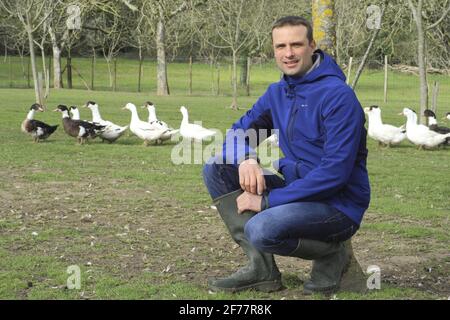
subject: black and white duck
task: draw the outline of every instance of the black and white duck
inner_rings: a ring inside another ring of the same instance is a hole
[[[152,102],[148,101],[141,107],[143,108],[147,108],[149,114],[148,119],[148,123],[153,126],[157,129],[166,131],[161,135],[161,137],[155,142],[157,143],[165,141],[171,138],[172,135],[176,134],[179,130],[180,129],[174,129],[170,127],[169,126],[166,122],[157,119],[155,106]]]
[[[144,145],[148,146],[150,142],[158,140],[166,130],[158,128],[149,124],[148,122],[142,121],[139,118],[136,107],[133,103],[127,103],[123,109],[124,110],[128,110],[131,112],[130,131],[138,137],[144,141]]]
[[[408,108],[404,108],[402,114],[407,117],[406,129],[406,133],[408,140],[419,147],[419,149],[424,148],[433,148],[445,143],[450,138],[450,133],[445,134],[441,134],[431,130],[426,126],[421,124],[417,124],[417,115],[415,111]]]
[[[105,126],[98,125],[81,120],[75,120],[70,118],[69,113],[69,109],[64,105],[59,105],[54,111],[62,113],[62,118],[64,130],[67,134],[73,137],[76,137],[79,144],[83,144],[87,139],[92,139],[98,136],[105,128]]]
[[[428,123],[428,127],[433,131],[437,132],[441,134],[445,134],[450,132],[450,128],[438,125],[436,115],[432,110],[428,109],[426,109],[423,114],[426,118],[427,116]]]
[[[450,112],[447,112],[445,117],[443,118],[449,120],[450,120]]]
[[[80,120],[80,114],[79,110],[77,106],[71,106],[69,109],[69,111],[71,115],[71,119],[74,120]],[[90,121],[82,120],[88,122]]]
[[[25,120],[22,122],[21,129],[23,132],[31,135],[36,143],[40,141],[46,139],[57,129],[58,125],[52,126],[38,120],[35,120],[34,118],[36,111],[43,112],[44,108],[39,104],[35,102],[30,108]]]
[[[368,136],[377,141],[378,141],[379,145],[384,145],[389,146],[398,144],[402,142],[406,137],[406,130],[402,127],[396,127],[392,125],[388,124],[383,124],[381,116],[381,110],[377,105],[372,105],[372,106],[364,108],[364,112],[368,115]]]
[[[88,101],[84,107],[86,107],[90,109],[92,113],[92,120],[94,123],[106,126],[105,131],[100,134],[100,138],[104,141],[105,140],[111,143],[115,141],[124,134],[128,127],[129,126],[120,126],[111,122],[112,121],[103,120],[100,114],[99,108],[97,103],[92,101]]]

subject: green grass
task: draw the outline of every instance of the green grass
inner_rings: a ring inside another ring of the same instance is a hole
[[[207,293],[206,279],[209,274],[223,274],[237,267],[244,257],[232,245],[215,211],[209,210],[210,200],[202,181],[200,165],[175,165],[169,160],[175,143],[146,147],[135,137],[127,134],[114,144],[103,144],[96,140],[81,147],[60,128],[46,142],[34,144],[30,137],[20,132],[20,124],[34,99],[33,91],[29,89],[0,89],[0,133],[2,137],[0,159],[0,192],[4,200],[0,207],[0,299],[192,299],[328,299],[322,296],[305,297],[301,292],[301,267],[290,260],[281,260],[287,290],[271,294],[248,292],[236,295]],[[448,148],[434,151],[420,151],[406,141],[401,146],[388,149],[379,149],[374,141],[368,139],[368,167],[372,189],[371,204],[357,237],[357,251],[364,267],[380,262],[388,266],[390,256],[423,256],[425,260],[413,266],[404,265],[402,270],[423,270],[425,266],[441,266],[436,277],[448,274],[448,263],[443,257],[449,246],[450,183],[449,178],[450,152]],[[146,85],[144,93],[73,90],[52,90],[47,102],[48,111],[37,115],[38,119],[51,124],[61,124],[60,114],[51,112],[58,103],[81,105],[90,100],[98,101],[104,118],[123,125],[129,122],[130,112],[120,110],[129,100],[138,105],[147,100],[155,101],[158,117],[177,128],[181,120],[179,105],[188,106],[191,120],[202,120],[205,126],[225,131],[256,100],[270,81],[276,81],[278,73],[271,65],[257,66],[252,74],[253,96],[238,98],[242,109],[236,112],[226,108],[230,103],[229,92],[216,96],[210,95],[210,74],[207,66],[199,65],[194,68],[198,73],[193,96],[186,96],[186,65],[170,64],[169,73],[173,95],[166,97],[154,97],[154,73],[146,72]],[[397,114],[406,105],[417,107],[417,78],[393,73],[388,104],[382,103],[382,73],[370,71],[362,75],[357,94],[363,106],[377,104],[381,106],[384,122],[399,125],[406,120]],[[381,289],[364,296],[346,293],[336,294],[336,299],[437,299],[446,298],[441,291],[420,289],[410,280],[395,286],[387,281],[398,274],[388,270]],[[82,291],[64,289],[68,275],[65,269],[74,263],[82,268]],[[446,77],[435,77],[440,80],[439,117],[450,103],[450,80]],[[119,90],[135,90],[135,77],[131,71],[119,81]],[[0,86],[8,86],[5,65],[0,63]],[[84,75],[90,64],[80,59],[77,64]],[[83,222],[80,217],[90,213],[94,222]],[[81,118],[90,119],[90,113],[81,108]],[[145,111],[138,109],[142,119],[148,117]],[[227,84],[225,68],[221,79]],[[364,253],[364,247],[375,256]],[[107,80],[106,73],[101,71],[103,79]],[[83,88],[76,80],[76,88]],[[147,65],[149,71],[155,66]]]
[[[219,62],[219,68],[213,67],[206,63],[194,61],[192,71],[192,95],[197,96],[214,96],[217,90],[217,82],[219,78],[219,96],[228,96],[232,95],[231,78],[231,65],[229,60]],[[419,77],[390,71],[388,71],[388,106],[398,108],[408,105],[418,108],[419,89]],[[0,59],[0,88],[28,88],[28,60],[26,56],[23,61],[18,56],[10,56],[6,59]],[[384,73],[377,70],[366,70],[361,76],[357,86],[357,90],[363,103],[377,103],[384,106],[382,102],[384,93]],[[252,65],[250,77],[251,94],[256,96],[264,91],[269,83],[278,81],[280,73],[273,62],[265,62]],[[133,59],[117,58],[117,75],[116,90],[124,92],[138,92],[138,61]],[[171,93],[177,95],[188,95],[188,79],[189,69],[187,61],[180,61],[168,62],[168,80]],[[438,110],[443,113],[447,112],[450,102],[450,84],[449,77],[445,75],[429,74],[428,78],[429,88],[432,88],[434,81],[439,82]],[[112,91],[106,59],[98,56],[95,65],[94,89],[100,91]],[[143,74],[141,84],[141,92],[146,92],[152,95],[156,94],[156,61],[146,60],[143,65]],[[91,58],[72,58],[72,64],[79,72],[88,85],[91,86]],[[73,75],[73,89],[87,89],[84,83],[74,70]],[[37,56],[37,65],[38,71],[42,70],[42,59]],[[245,95],[245,89],[239,86],[239,95]],[[356,71],[354,67],[349,81],[352,82]],[[65,85],[68,77],[63,73],[63,81]],[[64,68],[66,61],[62,58],[62,67]],[[31,85],[33,84],[31,75]]]

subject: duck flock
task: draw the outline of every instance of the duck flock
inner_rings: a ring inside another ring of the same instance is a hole
[[[420,149],[430,149],[450,144],[450,128],[438,125],[436,116],[434,112],[428,109],[424,111],[424,116],[427,117],[428,126],[417,123],[418,118],[416,112],[410,108],[404,108],[400,114],[406,117],[406,124],[399,127],[383,123],[381,117],[381,108],[375,105],[364,108],[364,112],[368,115],[368,136],[379,142],[379,146],[386,146],[388,147],[399,144],[405,139],[409,140],[412,144],[416,145]],[[450,120],[450,112],[447,112],[445,119]]]
[[[92,121],[84,120],[80,120],[80,113],[78,107],[74,106],[58,105],[54,111],[62,113],[62,122],[65,133],[75,138],[79,144],[83,144],[90,139],[99,137],[103,142],[106,141],[112,143],[119,139],[124,133],[129,128],[132,133],[144,141],[144,145],[148,146],[151,143],[160,144],[169,139],[175,134],[179,132],[183,138],[200,141],[209,137],[213,136],[216,132],[196,124],[189,123],[188,112],[185,106],[181,106],[182,121],[179,129],[174,129],[165,122],[157,119],[155,106],[152,102],[148,101],[141,107],[148,109],[148,121],[142,121],[139,117],[136,106],[132,103],[127,103],[122,109],[131,111],[131,120],[129,125],[125,126],[121,126],[109,121],[105,120],[101,117],[99,107],[97,103],[89,100],[83,107],[90,109],[92,114]],[[36,143],[47,138],[57,129],[58,125],[49,125],[41,121],[34,119],[36,112],[44,112],[44,107],[35,102],[31,107],[21,127],[22,131],[30,135]]]
[[[119,139],[129,127],[132,133],[144,141],[144,145],[148,146],[150,143],[159,144],[171,139],[173,135],[179,132],[183,138],[200,141],[214,135],[215,131],[204,128],[197,124],[189,123],[188,111],[185,106],[181,106],[180,111],[182,115],[182,120],[179,129],[175,129],[157,118],[155,106],[152,102],[148,101],[141,107],[148,109],[148,121],[140,120],[136,106],[132,103],[127,103],[122,109],[131,111],[131,120],[128,126],[120,126],[102,118],[100,112],[98,104],[89,100],[84,106],[92,111],[92,121],[81,120],[79,111],[76,106],[69,107],[60,104],[54,111],[61,112],[64,131],[70,136],[76,138],[79,144],[83,144],[89,139],[99,138],[103,141],[112,143]],[[418,119],[416,112],[409,108],[404,108],[400,115],[406,116],[406,124],[399,127],[383,123],[381,116],[381,108],[375,105],[363,109],[368,116],[368,136],[378,142],[380,146],[396,146],[406,139],[421,149],[428,149],[450,145],[450,128],[438,124],[435,113],[427,108],[423,114],[427,118],[428,126],[416,123]],[[57,129],[58,125],[50,125],[34,119],[35,113],[45,111],[42,106],[35,102],[31,107],[22,125],[22,131],[31,135],[35,142],[47,139]],[[277,136],[271,136],[268,141],[277,145]],[[450,121],[450,111],[444,118]]]

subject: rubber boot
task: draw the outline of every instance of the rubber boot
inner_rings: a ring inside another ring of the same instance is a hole
[[[234,241],[241,247],[248,258],[249,262],[246,266],[229,276],[224,278],[213,279],[208,282],[209,288],[214,291],[220,291],[235,292],[252,289],[265,292],[270,292],[282,289],[281,275],[276,265],[273,255],[262,252],[253,247],[246,238],[244,232],[245,223],[256,214],[251,212],[238,213],[236,200],[239,195],[243,193],[241,189],[222,196],[214,200],[215,205],[227,227]]]
[[[323,242],[314,240],[300,239],[297,248],[289,255],[305,259],[313,260],[311,275],[311,279],[304,284],[304,294],[321,293],[327,294],[333,293],[341,289],[349,291],[364,293],[366,285],[365,280],[365,276],[359,264],[354,256],[351,244],[351,239],[344,242]]]
[[[367,279],[366,275],[361,267],[354,254],[352,246],[351,239],[347,240],[344,243],[349,261],[345,269],[341,279],[340,288],[341,291],[345,291],[358,293],[363,294],[368,292],[367,283]]]
[[[327,242],[323,242],[315,240],[304,239],[300,239],[297,247],[289,256],[299,257],[303,259],[313,260],[313,262],[310,280],[306,281],[304,285],[304,294],[311,294],[317,292],[328,294],[338,290],[342,274],[347,264],[348,259],[345,248],[343,243]]]

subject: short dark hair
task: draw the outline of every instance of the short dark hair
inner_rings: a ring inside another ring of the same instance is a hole
[[[306,19],[302,17],[298,16],[286,16],[279,19],[272,25],[272,29],[271,33],[272,33],[274,29],[279,28],[286,26],[295,26],[302,25],[306,27],[307,29],[307,37],[309,41],[309,42],[313,41],[313,29],[311,23]]]

